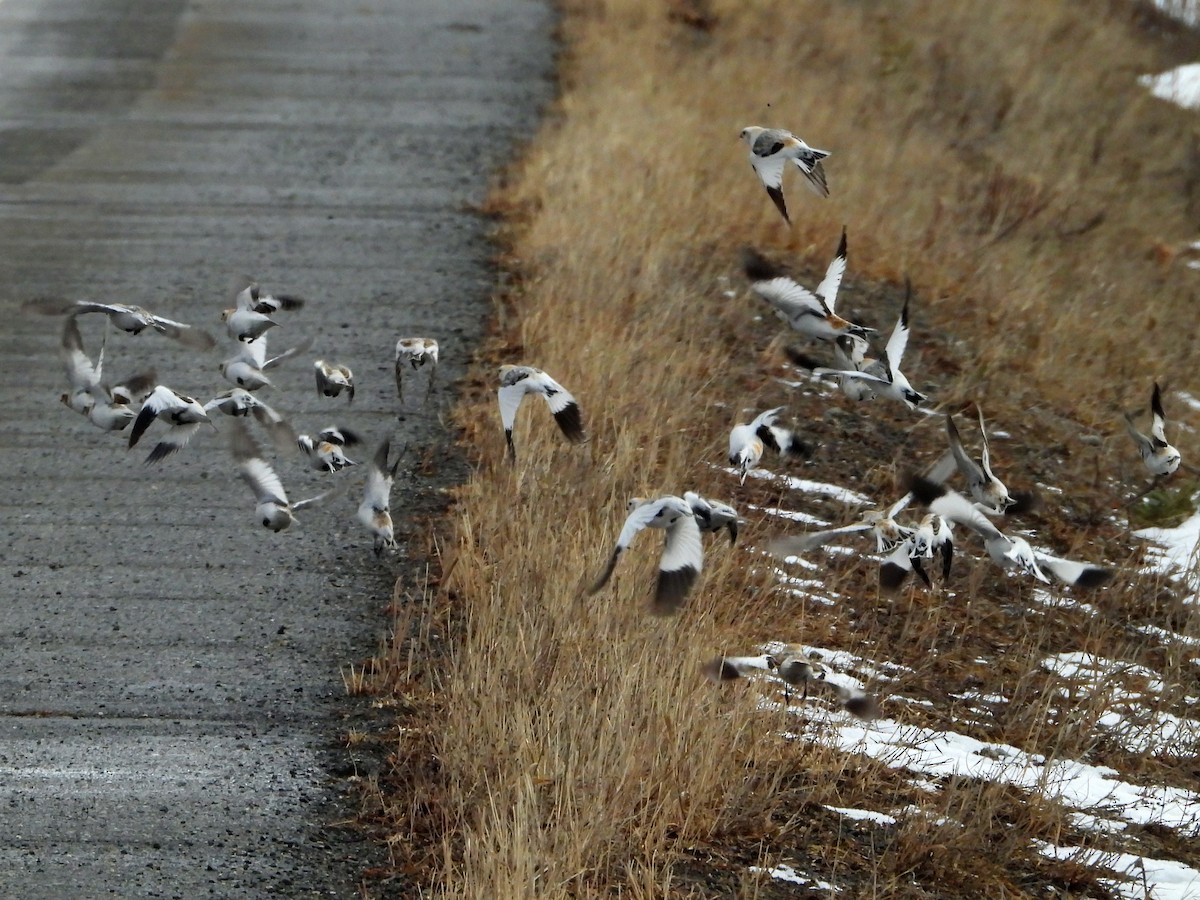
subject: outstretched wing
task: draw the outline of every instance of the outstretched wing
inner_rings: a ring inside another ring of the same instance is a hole
[[[703,558],[703,549],[699,527],[693,515],[687,514],[679,517],[667,530],[666,541],[660,562],[652,611],[655,615],[670,615],[679,609],[700,574]]]
[[[831,313],[835,311],[838,291],[847,266],[847,235],[845,227],[843,227],[839,244],[834,257],[828,267],[824,278],[817,287],[815,292],[824,302],[827,308]]]

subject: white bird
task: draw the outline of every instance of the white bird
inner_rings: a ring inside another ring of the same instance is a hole
[[[728,462],[740,472],[740,482],[744,484],[747,474],[758,465],[767,446],[782,456],[805,456],[811,454],[811,448],[793,431],[774,425],[778,414],[786,407],[777,407],[760,414],[748,424],[737,424],[730,430]]]
[[[257,284],[251,282],[247,284],[243,281],[235,281],[233,289],[235,296],[233,308],[224,309],[221,314],[221,319],[226,325],[227,331],[231,338],[241,342],[253,341],[258,338],[270,328],[278,324],[263,311],[256,309],[259,296]]]
[[[579,405],[573,396],[547,373],[532,366],[502,365],[499,370],[500,384],[497,397],[509,454],[515,461],[516,453],[512,434],[518,409],[525,397],[530,394],[538,394],[544,398],[555,420],[566,439],[574,444],[586,441]]]
[[[841,393],[851,400],[858,402],[874,399],[875,394],[870,381],[853,378],[842,378],[839,373],[867,371],[869,367],[876,364],[877,360],[865,356],[867,347],[865,342],[847,333],[837,337],[832,346],[834,363],[832,367],[824,367],[821,362],[793,347],[785,347],[785,353],[793,364],[812,371],[822,368],[828,368],[830,372],[835,371],[840,375],[830,374],[826,376],[834,379]]]
[[[203,406],[206,413],[215,410],[229,416],[242,417],[253,415],[256,420],[270,435],[277,449],[282,452],[295,447],[297,440],[296,433],[284,417],[267,404],[243,388],[235,388],[218,395]]]
[[[158,385],[144,402],[134,422],[128,445],[130,449],[135,446],[142,435],[155,419],[161,417],[170,424],[170,429],[149,454],[145,463],[152,464],[182,449],[200,428],[202,424],[212,424],[203,405],[193,398],[178,394],[164,385]]]
[[[85,416],[95,426],[105,431],[121,431],[136,417],[133,405],[139,403],[154,386],[158,376],[154,370],[138,373],[110,387],[103,382],[104,342],[94,364],[85,352],[75,317],[68,317],[64,320],[61,352],[71,389],[60,396],[61,402],[69,408]]]
[[[1126,413],[1125,420],[1127,430],[1135,442],[1142,460],[1150,473],[1158,478],[1174,473],[1179,467],[1181,460],[1181,454],[1176,448],[1167,443],[1165,436],[1165,426],[1166,420],[1162,405],[1159,385],[1155,381],[1151,401],[1152,423],[1150,436],[1143,434],[1135,426],[1131,417]]]
[[[784,198],[782,186],[785,168],[788,162],[793,163],[803,174],[811,190],[819,196],[826,198],[829,194],[826,177],[821,161],[831,153],[813,148],[787,130],[747,126],[740,132],[740,139],[747,143],[752,166],[775,205],[787,223],[791,224]]]
[[[843,371],[817,368],[813,375],[838,377],[842,379],[860,379],[872,383],[874,390],[882,396],[888,396],[903,402],[911,409],[916,409],[927,397],[913,389],[900,368],[909,337],[909,303],[911,296],[911,286],[906,280],[906,298],[901,313],[881,359],[873,365],[868,366],[862,371]]]
[[[802,554],[830,543],[841,536],[869,531],[875,536],[877,553],[889,552],[912,536],[914,529],[897,523],[895,517],[908,506],[912,498],[912,494],[905,494],[887,509],[866,509],[857,521],[841,527],[777,538],[768,544],[767,549],[770,554],[781,559]]]
[[[832,343],[845,336],[851,340],[850,356],[856,360],[861,360],[868,346],[866,338],[874,329],[852,323],[836,314],[837,295],[847,264],[846,232],[844,228],[837,250],[827,269],[825,276],[814,292],[802,286],[789,276],[784,269],[750,248],[743,251],[743,267],[754,293],[773,307],[777,315],[796,331],[814,339]]]
[[[1035,552],[1024,538],[1006,536],[966,497],[942,485],[917,475],[911,482],[911,491],[918,501],[946,520],[967,527],[979,534],[992,561],[1003,569],[1013,569],[1047,583],[1049,579],[1043,572],[1048,571],[1060,581],[1068,585],[1088,588],[1100,585],[1111,579],[1113,573],[1108,569]]]
[[[343,390],[347,390],[349,403],[353,402],[355,390],[353,374],[350,368],[344,365],[336,363],[328,363],[324,360],[320,359],[314,362],[314,370],[318,394],[325,397],[338,397]]]
[[[995,476],[990,467],[989,447],[981,408],[977,407],[982,443],[982,455],[979,465],[967,454],[956,426],[951,415],[946,414],[946,426],[949,442],[958,470],[966,478],[969,495],[989,511],[998,514],[1003,514],[1008,508],[1018,502],[1010,495],[1006,486]]]
[[[377,556],[385,549],[395,550],[396,546],[390,508],[390,491],[403,454],[399,455],[389,469],[388,459],[390,448],[390,439],[385,439],[377,450],[368,470],[363,499],[357,511],[358,520],[371,531],[374,537],[374,551]]]
[[[293,504],[289,502],[278,475],[262,457],[261,452],[243,423],[235,418],[231,430],[231,451],[238,468],[240,476],[253,491],[256,500],[255,517],[263,526],[275,532],[286,530],[294,520],[294,513],[310,506],[316,505],[337,492],[338,487],[317,496]]]
[[[432,365],[426,392],[426,400],[431,390],[438,363],[438,342],[432,338],[411,337],[398,339],[395,348],[395,361],[394,365],[395,381],[399,399],[403,404],[403,376],[405,368],[414,371],[429,363]]]
[[[26,302],[22,307],[23,312],[34,312],[44,315],[69,315],[76,316],[92,313],[104,313],[115,328],[130,334],[137,335],[148,328],[193,349],[210,350],[215,344],[213,337],[201,329],[156,315],[139,306],[120,304],[106,304],[86,300],[72,301],[56,297],[40,297]]]
[[[297,444],[304,453],[311,469],[321,472],[333,473],[358,463],[345,456],[343,448],[361,443],[359,436],[348,429],[333,426],[324,429],[314,438],[304,433],[297,437]]]
[[[676,611],[681,605],[700,574],[703,558],[700,530],[690,505],[681,497],[668,495],[654,500],[646,500],[629,512],[618,538],[616,546],[604,571],[588,592],[593,595],[603,588],[610,578],[622,553],[627,549],[639,532],[646,528],[665,529],[666,537],[663,552],[660,560],[655,594],[651,609],[655,615],[667,615]]]
[[[731,546],[736,542],[740,520],[737,511],[730,505],[706,498],[693,491],[686,491],[683,496],[690,506],[701,532],[716,532],[724,528],[729,532]]]
[[[899,588],[910,573],[915,570],[927,587],[933,587],[929,577],[924,570],[922,560],[931,560],[937,551],[942,554],[942,578],[943,582],[949,577],[953,558],[953,536],[951,523],[934,513],[928,513],[913,532],[904,540],[896,545],[892,553],[881,565],[879,575],[879,585],[885,591],[894,591]]]
[[[312,343],[312,337],[306,338],[295,346],[269,359],[267,357],[267,336],[263,335],[251,341],[240,343],[237,353],[220,364],[219,369],[224,378],[238,387],[250,391],[273,385],[265,372],[276,367],[288,359],[308,350]]]

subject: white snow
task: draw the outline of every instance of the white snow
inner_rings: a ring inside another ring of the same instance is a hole
[[[803,885],[808,885],[817,891],[840,892],[841,889],[834,885],[797,872],[792,866],[785,864],[779,864],[770,869],[754,866],[749,867],[752,873],[767,873],[772,879]]]
[[[876,811],[832,806],[827,804],[825,808],[837,813],[850,820],[864,820],[886,825],[895,824],[897,820],[894,816]]]
[[[1190,589],[1194,590],[1198,587],[1195,567],[1198,543],[1200,543],[1200,513],[1197,513],[1175,528],[1147,528],[1134,532],[1135,536],[1149,540],[1158,546],[1148,548],[1152,570],[1175,577],[1181,573],[1187,576]]]
[[[1122,897],[1157,900],[1196,900],[1200,895],[1200,873],[1177,861],[1148,858],[1131,854],[1087,848],[1058,846],[1037,841],[1039,852],[1047,856],[1059,859],[1070,859],[1089,867],[1104,867],[1123,875],[1129,880],[1108,882]]]

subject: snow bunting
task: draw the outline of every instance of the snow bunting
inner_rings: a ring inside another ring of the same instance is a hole
[[[807,657],[800,652],[794,652],[789,649],[779,656],[771,655],[767,657],[768,668],[785,684],[785,704],[790,704],[790,689],[797,686],[802,686],[801,702],[807,700],[810,681],[825,679],[825,670],[818,667]]]
[[[574,444],[586,441],[579,405],[573,396],[545,372],[532,366],[502,365],[499,370],[500,384],[497,396],[509,454],[515,461],[516,453],[512,435],[517,412],[525,396],[529,394],[539,394],[544,397],[556,422],[566,439]]]
[[[846,372],[865,371],[876,363],[876,359],[865,357],[866,343],[852,336],[845,334],[837,337],[832,346],[834,361],[832,369],[839,373]],[[836,377],[830,374],[836,382],[841,393],[853,401],[859,402],[874,399],[875,394],[870,381],[853,378]],[[814,372],[818,369],[831,369],[795,347],[785,347],[785,353],[794,365]]]
[[[906,494],[885,510],[869,509],[863,512],[858,521],[836,528],[777,538],[768,544],[767,550],[771,555],[781,559],[802,554],[825,545],[843,535],[869,531],[875,536],[877,552],[881,553],[893,550],[897,545],[907,540],[913,533],[913,528],[896,523],[895,517],[911,502],[912,494]]]
[[[827,369],[814,369],[814,375],[838,377],[842,379],[859,379],[871,382],[879,395],[892,397],[904,403],[911,409],[915,409],[928,398],[913,389],[900,368],[909,337],[909,303],[911,296],[911,286],[906,280],[906,298],[901,313],[881,359],[877,362],[867,366],[861,371],[842,371]]]
[[[728,530],[731,545],[735,543],[738,534],[739,518],[735,509],[727,504],[708,499],[689,490],[682,495],[690,506],[701,532],[715,532],[724,528]]]
[[[283,453],[296,445],[297,436],[289,423],[270,406],[243,388],[235,388],[216,396],[203,406],[206,412],[218,411],[226,415],[244,417],[253,415],[256,420],[270,435],[277,449]]]
[[[312,337],[306,338],[295,346],[269,359],[267,357],[267,336],[263,335],[253,340],[239,344],[238,352],[220,364],[219,370],[224,378],[238,387],[250,391],[273,385],[265,373],[290,358],[308,350],[312,343]]]
[[[161,417],[171,425],[169,430],[147,457],[146,464],[152,464],[182,449],[200,428],[202,424],[212,424],[203,405],[193,398],[178,394],[164,385],[158,385],[144,402],[134,422],[128,445],[130,449],[136,445],[144,432],[155,419]]]
[[[255,340],[272,327],[278,324],[263,310],[258,309],[260,294],[256,283],[236,279],[232,291],[235,295],[233,307],[222,310],[221,319],[226,325],[227,331],[232,339],[242,342],[247,342]]]
[[[728,458],[731,465],[740,472],[740,483],[744,484],[747,474],[758,465],[767,447],[784,456],[806,456],[811,454],[811,448],[792,431],[775,425],[775,420],[784,407],[778,407],[761,413],[748,424],[736,424],[730,432]]]
[[[838,248],[827,269],[825,276],[814,292],[802,286],[789,276],[784,268],[770,261],[751,248],[743,250],[743,269],[751,284],[751,291],[772,306],[778,316],[796,331],[814,339],[832,343],[842,336],[849,336],[854,346],[850,356],[857,360],[862,358],[868,346],[866,336],[875,330],[849,322],[836,314],[837,293],[847,264],[846,234],[844,228]]]
[[[231,451],[238,468],[240,476],[253,491],[256,500],[255,517],[263,526],[275,532],[283,531],[293,523],[295,512],[320,503],[336,492],[338,487],[317,496],[293,504],[289,502],[278,475],[262,457],[261,452],[244,424],[236,418],[231,427]]]
[[[942,485],[916,475],[912,480],[911,491],[918,501],[948,521],[965,526],[979,534],[992,561],[1003,569],[1013,569],[1033,576],[1042,582],[1050,583],[1043,571],[1048,571],[1061,582],[1070,586],[1094,587],[1111,580],[1112,570],[1035,552],[1024,538],[1006,536],[966,497]]]
[[[374,537],[374,551],[377,556],[385,549],[395,550],[396,546],[390,509],[390,492],[403,453],[389,466],[390,439],[384,439],[369,466],[363,499],[357,511],[358,520],[371,531]]]
[[[942,578],[943,582],[949,577],[953,558],[953,536],[951,524],[943,518],[930,512],[922,520],[916,529],[903,541],[897,544],[891,555],[881,564],[879,575],[880,588],[885,591],[895,591],[901,586],[909,574],[915,570],[927,587],[932,587],[931,581],[923,566],[922,560],[931,560],[937,551],[942,554]]]
[[[155,315],[140,306],[121,304],[107,304],[84,300],[72,301],[55,297],[41,297],[26,302],[21,309],[26,312],[34,312],[45,315],[68,315],[77,316],[92,313],[104,313],[115,328],[130,334],[137,335],[147,328],[169,337],[192,349],[207,350],[215,346],[215,339],[205,331],[186,324]]]
[[[703,551],[698,524],[687,501],[680,497],[668,495],[657,499],[644,501],[629,513],[622,528],[615,548],[604,571],[588,592],[593,595],[603,588],[610,578],[622,553],[627,549],[639,532],[646,528],[660,528],[667,532],[659,567],[656,590],[651,610],[657,615],[671,614],[679,608],[697,579],[702,567]]]
[[[958,470],[966,479],[970,496],[989,511],[998,514],[1002,514],[1017,501],[1010,496],[1008,489],[994,474],[990,468],[989,447],[981,408],[977,407],[982,445],[982,455],[979,465],[967,454],[956,426],[951,415],[946,414],[946,426],[949,442]]]
[[[1165,416],[1162,405],[1159,385],[1155,381],[1151,399],[1152,425],[1149,437],[1136,428],[1130,415],[1125,414],[1125,421],[1128,432],[1135,442],[1143,462],[1151,474],[1159,478],[1172,474],[1178,469],[1181,461],[1181,454],[1177,449],[1167,443],[1165,436]]]
[[[405,369],[417,370],[427,363],[432,363],[426,394],[426,400],[432,388],[434,375],[438,364],[438,342],[432,338],[410,337],[398,339],[395,348],[395,361],[394,365],[395,381],[399,400],[403,404],[403,374]]]
[[[297,437],[297,443],[307,458],[310,468],[322,472],[334,473],[346,467],[358,464],[345,456],[342,448],[362,443],[357,434],[349,430],[333,426],[320,431],[315,439],[307,434],[302,434]]]
[[[336,363],[328,363],[323,360],[315,360],[314,369],[317,388],[318,393],[325,397],[338,397],[343,389],[347,390],[349,402],[353,403],[355,388],[353,374],[349,367]]]
[[[802,140],[786,130],[748,126],[741,130],[740,139],[747,143],[752,166],[773,202],[787,223],[791,224],[784,198],[782,187],[786,164],[790,161],[799,169],[806,179],[811,190],[819,196],[826,198],[829,194],[825,173],[821,161],[829,156],[829,152],[812,148]]]
[[[276,296],[263,292],[256,281],[246,276],[240,276],[234,279],[232,291],[235,297],[235,308],[247,308],[256,313],[267,315],[280,311],[293,311],[302,307],[305,303],[305,299],[292,295],[280,295]]]

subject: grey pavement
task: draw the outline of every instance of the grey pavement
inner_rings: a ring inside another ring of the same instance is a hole
[[[358,896],[360,872],[381,853],[329,824],[349,815],[337,744],[357,701],[345,696],[340,667],[370,655],[390,622],[384,611],[406,556],[374,558],[370,538],[353,520],[363,476],[349,469],[346,494],[326,507],[304,510],[291,530],[272,535],[254,521],[252,496],[229,462],[227,426],[203,430],[182,453],[155,468],[142,465],[159,425],[128,453],[124,434],[104,434],[56,401],[66,382],[57,356],[59,320],[16,315],[21,302],[38,294],[129,302],[205,327],[219,339],[217,350],[198,354],[152,333],[108,335],[105,369],[113,377],[153,364],[161,382],[204,400],[226,387],[216,367],[233,349],[218,320],[231,276],[250,272],[267,288],[309,299],[270,333],[272,349],[312,334],[314,350],[279,369],[271,399],[304,432],[336,421],[365,433],[370,445],[351,455],[364,461],[387,433],[433,460],[433,474],[403,474],[393,495],[393,510],[436,511],[439,488],[465,472],[441,419],[467,352],[480,334],[491,282],[482,222],[467,210],[551,93],[552,13],[534,0],[354,0],[0,0],[0,397],[5,474],[0,491],[0,896],[28,898],[111,896]],[[437,337],[445,364],[428,408],[398,411],[390,367],[394,341],[406,333]],[[310,368],[317,355],[354,367],[360,385],[354,404],[317,397]],[[330,480],[283,456],[277,468],[293,500],[319,492]],[[96,353],[105,319],[80,317],[86,347]]]

